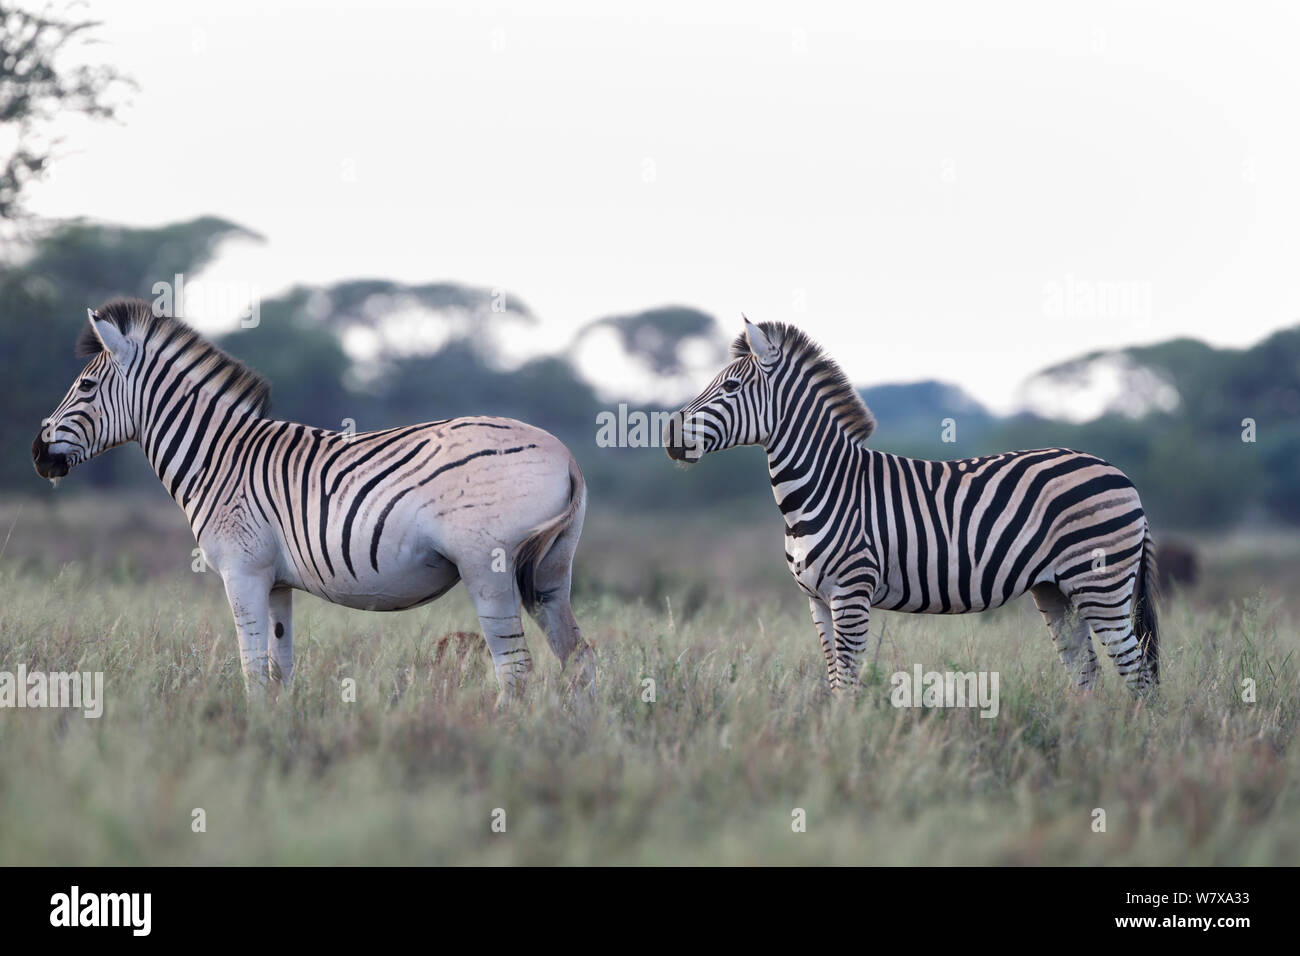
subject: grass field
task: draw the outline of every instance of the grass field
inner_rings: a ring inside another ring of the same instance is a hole
[[[460,588],[431,606],[397,615],[348,611],[300,594],[296,600],[297,675],[292,696],[263,711],[246,709],[230,618],[216,576],[191,573],[184,520],[116,507],[100,541],[76,539],[76,520],[104,505],[90,503],[0,509],[0,670],[103,671],[107,704],[100,720],[65,710],[0,710],[0,864],[508,863],[1227,864],[1300,863],[1300,758],[1295,739],[1299,695],[1294,597],[1280,578],[1212,603],[1176,596],[1162,613],[1164,680],[1158,698],[1135,705],[1104,660],[1100,690],[1088,699],[1071,696],[1042,622],[1027,599],[994,613],[947,618],[877,614],[861,692],[855,699],[829,700],[814,632],[792,583],[779,580],[779,527],[765,529],[770,546],[754,564],[701,565],[696,574],[724,593],[700,595],[658,568],[669,543],[631,550],[614,529],[592,526],[575,609],[598,655],[599,683],[595,703],[580,706],[562,696],[557,664],[531,621],[528,626],[537,669],[525,700],[494,713],[495,685],[482,641],[446,636],[478,627]],[[889,674],[922,668],[1000,673],[1000,711],[990,720],[971,710],[896,709],[889,704]],[[692,548],[708,562],[754,550],[742,529],[735,550]],[[1242,702],[1242,677],[1256,680],[1256,702]],[[614,552],[642,554],[636,564],[614,567]],[[343,701],[343,679],[356,680],[357,701]],[[206,833],[191,829],[195,808],[205,811]],[[1106,832],[1093,832],[1096,808],[1105,810]],[[806,832],[791,829],[796,808],[806,815]],[[505,811],[505,833],[491,830],[497,809]],[[655,701],[643,701],[646,678],[655,681]],[[633,599],[639,568],[646,601]]]

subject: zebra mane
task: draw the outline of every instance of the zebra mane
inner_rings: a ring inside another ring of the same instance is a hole
[[[824,388],[827,404],[836,420],[852,439],[863,445],[874,431],[876,424],[874,416],[856,389],[838,364],[802,330],[788,324],[779,322],[762,322],[757,325],[790,363],[799,364]],[[733,359],[752,354],[746,334],[742,332],[732,343],[730,354]]]
[[[156,315],[148,302],[138,299],[116,299],[102,305],[95,313],[97,319],[111,322],[125,336],[133,339],[141,345],[153,339],[163,342],[175,339],[179,344],[175,355],[199,360],[188,374],[192,378],[202,378],[215,370],[228,370],[222,382],[222,391],[233,395],[244,394],[238,405],[251,409],[259,416],[266,414],[270,399],[270,387],[266,379],[204,338],[182,320],[167,316]],[[86,323],[77,339],[75,353],[78,358],[91,358],[105,349],[90,325]]]

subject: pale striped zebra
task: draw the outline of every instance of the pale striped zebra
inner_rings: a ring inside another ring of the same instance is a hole
[[[910,459],[865,447],[876,422],[838,365],[798,329],[779,323],[746,323],[732,348],[732,359],[698,397],[673,414],[663,439],[670,458],[690,464],[706,453],[737,445],[758,444],[766,449],[774,495],[785,521],[786,560],[796,581],[809,598],[832,690],[856,685],[872,608],[927,613],[961,613],[997,607],[1028,590],[1046,619],[1062,661],[1078,686],[1092,687],[1098,671],[1089,626],[1133,691],[1144,690],[1159,681],[1154,552],[1149,526],[1134,485],[1121,471],[1095,456],[1059,448],[1014,452],[953,462]]]
[[[463,580],[475,606],[493,662],[502,700],[519,692],[532,663],[522,627],[521,603],[536,620],[573,681],[591,685],[593,658],[570,607],[571,570],[587,504],[584,479],[567,447],[546,431],[506,418],[472,417],[352,434],[267,418],[268,383],[175,318],[155,316],[146,301],[120,299],[90,313],[77,352],[91,359],[32,444],[36,471],[56,483],[74,467],[111,447],[137,440],[164,487],[185,512],[207,565],[220,574],[235,619],[243,672],[250,697],[263,698],[268,681],[292,681],[292,591],[303,590],[340,605],[373,610],[401,610],[432,601]]]

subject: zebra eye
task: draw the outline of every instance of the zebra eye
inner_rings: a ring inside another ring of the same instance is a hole
[[[723,382],[722,386],[725,392],[729,393],[733,393],[739,389],[741,383],[735,379],[729,379]]]
[[[92,391],[96,384],[93,380],[84,377],[78,384],[80,391],[87,392]]]

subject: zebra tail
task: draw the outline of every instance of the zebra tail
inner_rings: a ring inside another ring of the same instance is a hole
[[[569,464],[570,490],[568,505],[564,511],[529,531],[516,549],[514,556],[517,581],[524,606],[530,613],[541,603],[543,595],[538,592],[536,580],[538,566],[551,549],[557,539],[572,525],[584,503],[585,497],[585,480],[575,460],[571,456]]]
[[[1159,683],[1159,642],[1157,605],[1159,600],[1158,579],[1154,542],[1148,527],[1144,533],[1144,547],[1138,573],[1136,610],[1138,639],[1142,648],[1142,668],[1149,676],[1148,687]]]

